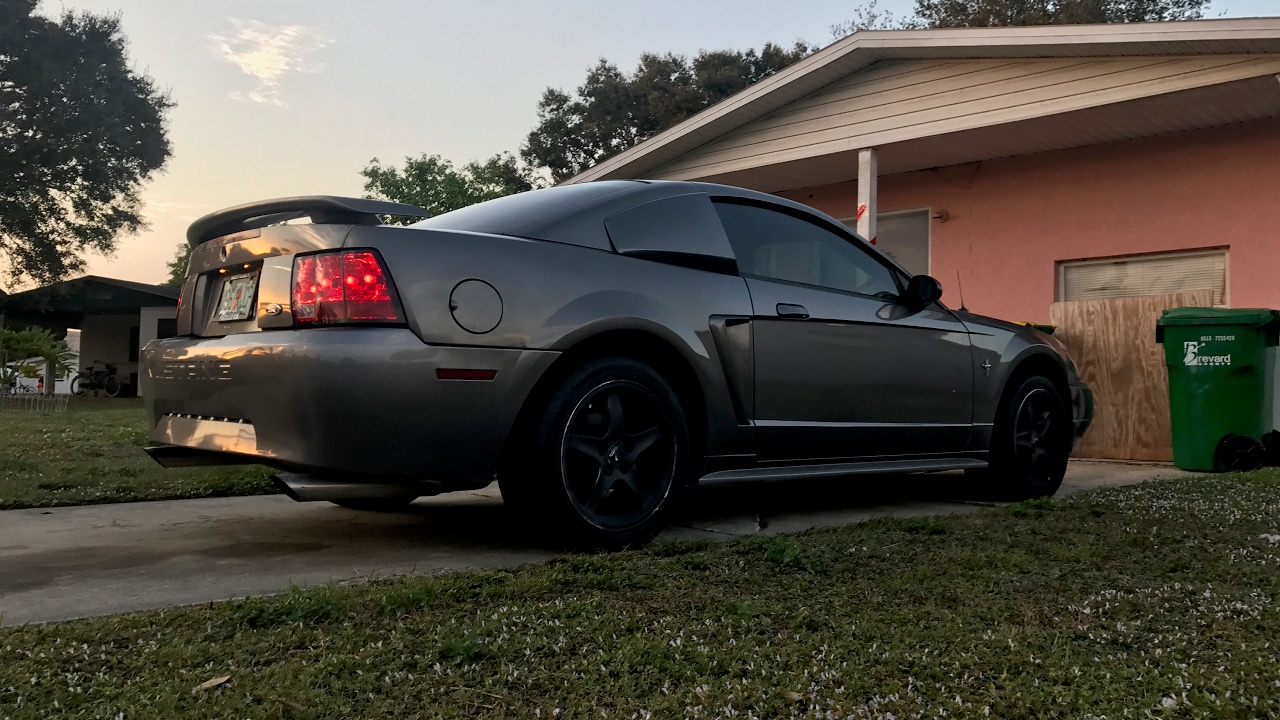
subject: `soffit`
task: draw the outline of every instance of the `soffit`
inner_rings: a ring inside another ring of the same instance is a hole
[[[1280,119],[1280,80],[1269,75],[1260,77],[1015,122],[920,138],[878,146],[879,174],[884,175],[1057,150],[1096,145],[1265,120]],[[857,173],[857,149],[706,176],[698,179],[769,192],[855,180]]]
[[[878,147],[1051,116],[1254,78],[1269,78],[1280,72],[1280,56],[1230,56],[1087,60],[1043,60],[887,61],[817,92],[646,174],[646,179],[699,180],[743,170],[870,147]],[[1195,116],[1185,121],[1187,128],[1201,126]]]

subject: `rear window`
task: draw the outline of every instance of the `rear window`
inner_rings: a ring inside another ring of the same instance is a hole
[[[544,239],[538,233],[549,225],[582,207],[592,204],[617,193],[633,188],[633,184],[622,182],[597,182],[561,186],[531,191],[492,200],[450,212],[415,223],[412,227],[514,235]]]

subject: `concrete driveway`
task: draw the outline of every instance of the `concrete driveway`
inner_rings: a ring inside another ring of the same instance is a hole
[[[0,512],[0,623],[7,625],[51,621],[275,593],[287,588],[412,573],[435,574],[454,570],[508,567],[549,559],[558,553],[512,533],[496,485],[483,490],[422,499],[402,513],[357,512],[322,503],[296,503],[282,496],[167,501]],[[759,533],[781,533],[851,524],[879,516],[922,516],[970,512],[990,503],[965,497],[963,477],[955,472],[700,489],[680,519],[658,539],[725,539]],[[1073,460],[1059,497],[1108,485],[1123,485],[1185,474],[1168,466]]]

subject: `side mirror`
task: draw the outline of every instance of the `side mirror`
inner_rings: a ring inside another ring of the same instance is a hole
[[[905,303],[913,307],[923,307],[939,300],[942,295],[942,287],[937,280],[927,275],[916,275],[911,278],[902,298]]]

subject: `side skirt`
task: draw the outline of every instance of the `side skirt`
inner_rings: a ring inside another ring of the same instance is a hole
[[[987,461],[971,458],[927,458],[921,459],[883,460],[828,464],[747,468],[713,472],[703,476],[698,485],[710,486],[743,482],[767,482],[800,479],[809,479],[871,474],[911,472],[932,472],[952,470],[983,469],[988,467]]]
[[[432,496],[440,494],[443,488],[439,484],[420,482],[352,482],[329,479],[301,473],[279,473],[271,476],[272,481],[290,498],[299,502],[391,499],[398,498]]]

